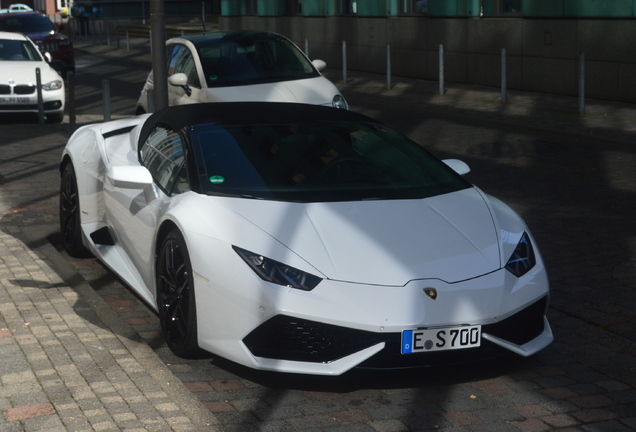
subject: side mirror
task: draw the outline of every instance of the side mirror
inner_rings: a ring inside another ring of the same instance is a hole
[[[460,175],[464,175],[470,172],[471,170],[469,166],[464,162],[460,160],[456,159],[446,159],[441,162],[443,162],[452,169],[458,174]]]
[[[192,91],[188,84],[188,76],[184,73],[177,73],[172,75],[168,78],[168,82],[170,85],[183,88],[187,95],[191,97]]]
[[[115,187],[125,189],[136,189],[143,190],[147,203],[155,199],[153,184],[153,179],[151,174],[147,168],[142,166],[115,166],[110,168],[106,174],[106,176],[110,183]]]
[[[325,61],[318,59],[312,61],[312,65],[319,71],[322,71],[326,69],[327,65]]]
[[[45,57],[46,62],[50,64],[52,60],[52,57],[50,53],[49,52],[45,52],[44,55],[44,59]]]

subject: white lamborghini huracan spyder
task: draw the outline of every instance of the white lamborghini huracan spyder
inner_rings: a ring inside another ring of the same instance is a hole
[[[69,140],[61,161],[60,223],[66,249],[73,256],[95,255],[158,312],[168,346],[179,356],[190,357],[202,349],[255,369],[312,374],[339,375],[353,368],[395,368],[484,359],[509,351],[528,357],[545,347],[554,339],[546,316],[549,298],[548,276],[534,240],[523,220],[509,207],[462,179],[470,168],[460,160],[438,160],[414,142],[375,120],[346,110],[304,104],[243,102],[172,106],[154,114],[81,127]]]

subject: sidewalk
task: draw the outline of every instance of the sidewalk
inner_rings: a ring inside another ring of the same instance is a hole
[[[57,156],[74,127],[64,123],[46,128],[56,133],[41,135],[29,125],[13,126],[2,147],[0,158],[0,345],[0,431],[58,432],[67,431],[209,431],[222,430],[216,417],[171,371],[133,327],[122,319],[55,248],[49,241],[56,226],[57,195],[36,196],[25,209],[13,207],[10,197],[44,189],[44,183],[58,181]],[[386,77],[350,71],[347,83],[342,82],[341,72],[331,69],[326,75],[336,83],[353,107],[374,115],[358,101],[382,96],[387,113],[396,107],[411,107],[416,113],[439,117],[449,114],[513,128],[517,127],[564,131],[573,135],[593,136],[601,142],[621,142],[633,145],[636,137],[636,105],[587,100],[585,115],[579,115],[577,98],[511,91],[507,105],[501,105],[498,89],[447,83],[445,95],[439,95],[437,82],[394,77],[392,89],[386,89]],[[137,48],[127,52],[124,45],[119,48],[76,42],[76,49],[102,56],[124,56],[150,62],[147,42],[132,44]],[[42,155],[37,164],[23,161],[27,143],[28,153]],[[99,120],[98,116],[78,117],[78,126]],[[627,386],[611,381],[614,390],[624,390]]]
[[[112,309],[52,244],[51,240],[58,236],[57,205],[58,166],[61,149],[74,128],[67,124],[40,126],[20,123],[0,125],[2,137],[0,160],[0,432],[132,431],[182,432],[220,430],[214,417],[168,368],[135,330]]]
[[[46,240],[46,235],[35,226],[30,226],[27,232],[0,232],[0,431],[58,432],[67,431],[167,431],[186,432],[218,430],[213,416],[165,365],[132,328],[122,321]],[[27,238],[37,247],[29,248],[20,238]]]

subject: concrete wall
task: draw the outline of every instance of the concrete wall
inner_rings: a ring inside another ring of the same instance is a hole
[[[348,71],[362,71],[382,74],[386,72],[386,45],[391,44],[392,75],[437,80],[439,65],[438,57],[439,44],[445,45],[445,81],[498,87],[500,82],[501,68],[500,64],[502,48],[506,48],[508,59],[508,80],[509,88],[576,96],[578,91],[578,62],[580,52],[586,52],[586,97],[636,103],[636,21],[632,19],[533,19],[507,18],[475,19],[403,17],[371,18],[338,16],[330,17],[272,17],[238,16],[219,18],[220,29],[246,29],[276,31],[287,36],[304,49],[305,39],[309,41],[310,57],[324,59],[330,68],[342,68],[342,42],[346,40]]]

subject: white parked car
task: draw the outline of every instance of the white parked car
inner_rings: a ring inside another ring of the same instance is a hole
[[[289,39],[275,33],[248,31],[226,31],[188,35],[167,40],[168,102],[169,106],[196,103],[245,101],[294,102],[348,108],[346,101],[334,84],[318,72],[326,68],[326,63],[321,60],[310,61]],[[154,88],[152,70],[143,88],[136,109],[137,115],[152,111],[153,101],[148,102],[148,91]]]
[[[200,348],[255,369],[336,376],[356,367],[398,368],[490,358],[509,351],[527,357],[546,347],[554,339],[546,315],[549,298],[548,276],[536,244],[523,220],[509,207],[470,184],[460,174],[470,171],[461,160],[440,161],[410,139],[363,115],[334,108],[292,103],[211,103],[169,107],[154,114],[82,127],[68,141],[61,163],[60,223],[66,250],[74,257],[94,253],[158,313],[167,344],[178,356],[193,356]]]
[[[53,122],[62,122],[65,104],[65,92],[63,79],[56,70],[50,66],[50,54],[46,53],[43,55],[29,38],[19,33],[0,32],[0,113],[38,113],[38,103],[36,69],[40,69],[42,89],[42,97],[44,112],[48,121]]]

